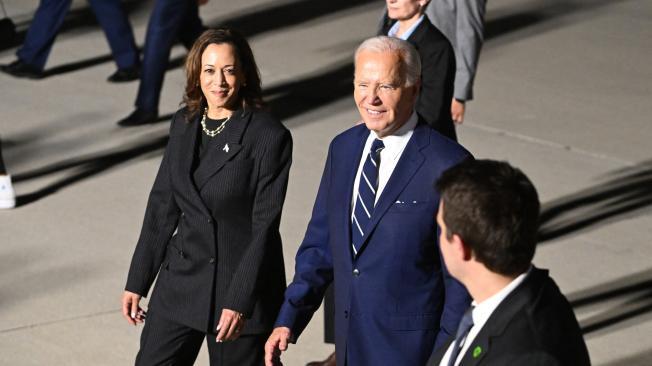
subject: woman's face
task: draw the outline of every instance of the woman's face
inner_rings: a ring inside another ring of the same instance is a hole
[[[220,109],[224,108],[230,110],[235,110],[235,103],[238,99],[239,90],[244,81],[244,76],[242,71],[233,46],[227,43],[221,44],[211,44],[207,46],[202,55],[201,60],[200,85],[203,93],[208,103],[209,111],[216,112]]]

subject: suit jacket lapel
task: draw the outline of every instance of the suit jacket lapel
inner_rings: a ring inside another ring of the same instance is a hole
[[[460,365],[467,366],[476,365],[480,363],[485,356],[489,351],[490,344],[490,340],[491,336],[482,336],[478,334],[469,347],[461,360]]]
[[[191,186],[195,186],[191,178],[191,171],[195,156],[196,146],[198,138],[197,133],[198,117],[195,117],[191,122],[184,122],[184,129],[181,135],[179,146],[179,172],[182,172],[187,178],[188,182]]]
[[[224,165],[228,161],[235,157],[241,149],[241,138],[248,123],[251,113],[244,110],[239,110],[234,112],[229,122],[230,126],[227,126],[225,133],[227,134],[226,143],[224,146],[212,146],[206,147],[209,149],[194,173],[194,179],[196,187],[200,191],[210,178],[220,170]]]
[[[429,143],[428,127],[425,124],[421,123],[416,127],[410,140],[406,146],[379,199],[372,214],[371,221],[365,230],[365,234],[362,239],[363,243],[358,253],[358,257],[366,247],[369,238],[380,220],[399,195],[407,185],[423,163],[425,159],[420,150]]]
[[[547,271],[533,268],[521,284],[510,293],[499,305],[491,315],[483,327],[472,342],[461,361],[460,365],[471,366],[479,364],[485,356],[490,350],[492,338],[499,336],[504,333],[505,329],[517,312],[521,310],[531,301],[533,289],[539,288],[541,281],[547,277]]]
[[[192,169],[195,157],[196,146],[198,142],[197,129],[199,117],[195,117],[191,122],[183,122],[184,127],[179,140],[179,163],[178,171],[181,175],[184,186],[191,188],[187,190],[188,194],[192,197],[195,202],[202,202],[201,198],[192,178]],[[205,206],[201,204],[202,209],[207,213],[208,211]]]
[[[352,226],[351,218],[352,214],[351,209],[351,204],[354,190],[358,190],[354,185],[356,176],[365,143],[370,132],[367,128],[361,125],[359,132],[353,136],[353,142],[349,145],[351,148],[348,152],[336,151],[332,152],[333,157],[337,160],[333,165],[339,167],[333,176],[334,177],[332,185],[335,190],[333,197],[344,197],[337,202],[338,206],[334,212],[339,216],[334,222],[339,222],[338,227],[346,228],[342,233],[343,237],[339,240],[334,242],[341,243],[345,243],[345,250],[351,253],[351,224]],[[346,147],[349,144],[341,144]]]
[[[427,366],[439,366],[440,363],[446,352],[455,339],[455,337],[451,336],[443,345],[432,353],[426,365]]]

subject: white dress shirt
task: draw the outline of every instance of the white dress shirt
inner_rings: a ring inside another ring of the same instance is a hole
[[[380,165],[378,175],[378,186],[374,204],[377,203],[403,152],[413,133],[418,121],[417,112],[413,112],[407,122],[391,135],[381,139],[386,147],[380,151]],[[359,183],[364,164],[371,148],[373,141],[378,137],[374,131],[370,131],[363,149],[362,154],[354,183],[351,202],[352,208],[352,215],[355,211],[355,206],[357,199]]]
[[[473,325],[465,339],[463,346],[459,353],[454,366],[458,366],[475,338],[487,321],[491,315],[504,299],[523,282],[526,276],[530,273],[531,267],[526,272],[521,274],[513,280],[506,286],[494,295],[480,303],[472,302],[472,306],[474,306],[472,313]],[[454,346],[454,342],[452,342],[438,366],[447,366]]]

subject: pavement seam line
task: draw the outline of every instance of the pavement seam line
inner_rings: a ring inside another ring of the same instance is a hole
[[[543,139],[508,131],[501,129],[483,125],[468,122],[464,122],[463,126],[466,126],[493,133],[540,145],[559,149],[602,160],[607,160],[627,166],[633,166],[637,165],[633,162],[617,158],[607,155],[597,153],[579,148],[574,147]]]
[[[11,332],[34,328],[38,327],[43,326],[51,325],[76,320],[93,318],[96,317],[116,313],[120,313],[122,310],[109,310],[96,313],[61,319],[32,324],[5,329],[0,330],[0,334],[10,333]]]

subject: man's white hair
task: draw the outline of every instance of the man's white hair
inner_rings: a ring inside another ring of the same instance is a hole
[[[401,72],[405,78],[405,86],[412,86],[420,79],[421,73],[421,64],[420,57],[416,49],[408,42],[398,38],[383,36],[377,36],[365,40],[357,49],[354,56],[355,63],[360,53],[364,51],[368,52],[383,53],[397,53],[402,62]]]

